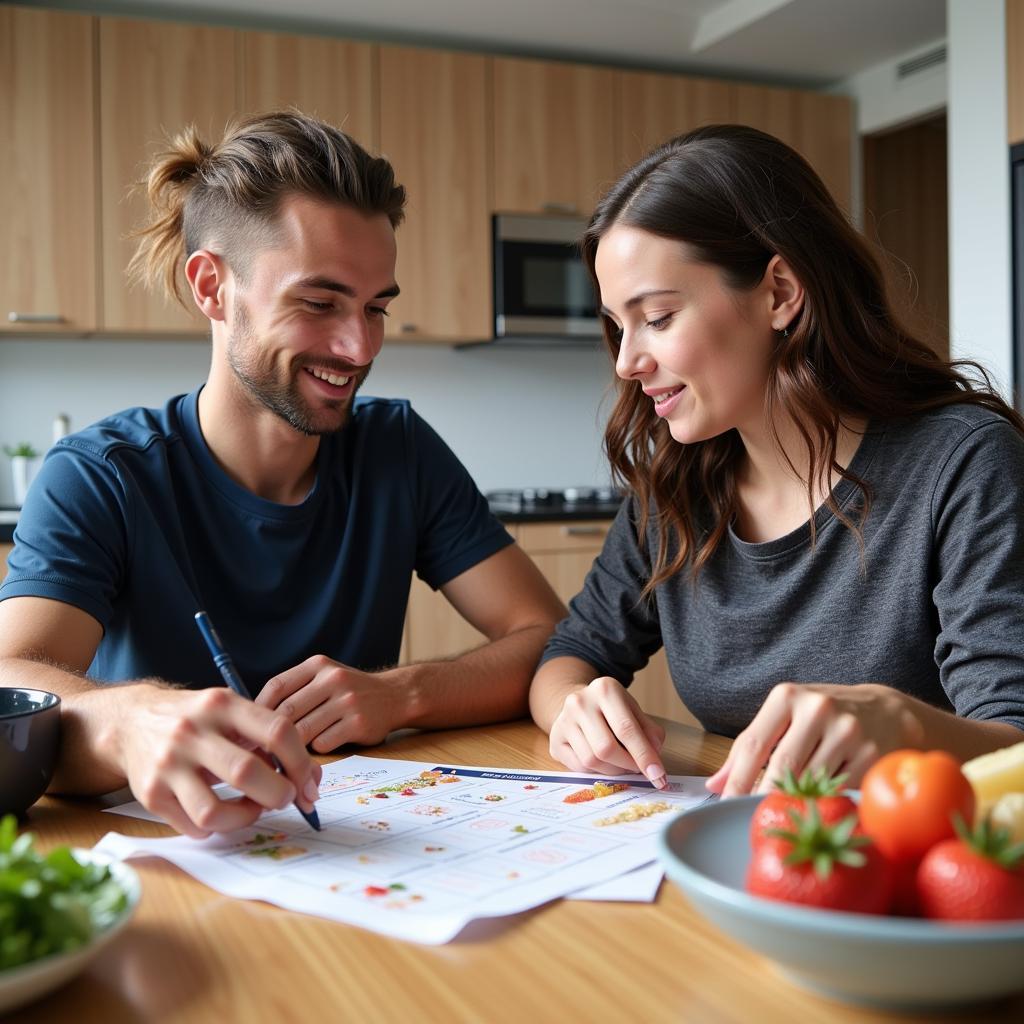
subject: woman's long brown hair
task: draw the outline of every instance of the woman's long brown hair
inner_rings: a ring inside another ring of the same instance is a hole
[[[773,351],[765,400],[767,421],[772,425],[778,413],[788,414],[798,426],[809,456],[808,501],[812,509],[816,483],[827,495],[825,506],[858,536],[870,506],[870,487],[835,461],[840,420],[849,417],[883,420],[905,417],[956,403],[980,405],[1000,414],[1024,435],[1024,420],[998,396],[983,368],[971,361],[946,361],[902,326],[888,298],[880,265],[807,162],[780,140],[750,127],[714,124],[667,141],[627,172],[600,201],[582,241],[583,253],[596,287],[595,260],[600,239],[612,226],[622,224],[685,243],[690,256],[719,268],[727,287],[749,290],[759,283],[775,253],[787,262],[806,291],[803,307]],[[645,594],[689,564],[694,579],[721,543],[736,512],[736,473],[745,449],[735,429],[699,443],[678,444],[635,381],[617,381],[618,398],[605,432],[605,447],[615,479],[637,495],[639,536],[644,544],[652,516],[659,540]],[[832,473],[857,485],[863,498],[856,523],[840,509],[831,493]],[[603,332],[613,360],[619,354],[615,326],[606,316]]]

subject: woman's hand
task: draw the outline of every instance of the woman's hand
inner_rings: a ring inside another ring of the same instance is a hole
[[[642,711],[636,701],[619,682],[609,677],[598,677],[585,687],[566,696],[561,709],[550,729],[550,754],[573,771],[605,774],[642,773],[659,789],[667,787],[667,777],[659,755],[666,731]]]
[[[895,749],[921,746],[925,730],[914,710],[914,702],[892,688],[877,684],[840,685],[834,684],[799,684],[787,682],[774,687],[749,726],[738,735],[723,766],[706,781],[707,789],[726,797],[751,793],[763,768],[765,773],[756,789],[766,793],[788,768],[798,775],[805,769],[825,768],[831,773],[846,772],[848,786],[857,787],[866,770],[881,755]]]

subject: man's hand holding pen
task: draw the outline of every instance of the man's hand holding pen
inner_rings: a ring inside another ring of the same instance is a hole
[[[183,834],[201,839],[215,832],[227,832],[252,824],[265,810],[283,808],[294,802],[306,813],[313,810],[322,768],[309,756],[295,726],[283,715],[269,710],[222,688],[186,691],[142,683],[120,688],[121,700],[109,703],[112,717],[107,757],[113,757],[139,802]],[[211,786],[222,780],[244,794],[236,799],[220,799]],[[275,756],[283,768],[280,774],[269,761]],[[136,691],[131,702],[123,700],[128,688]]]

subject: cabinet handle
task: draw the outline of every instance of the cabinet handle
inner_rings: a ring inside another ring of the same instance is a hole
[[[585,537],[602,536],[607,532],[604,527],[596,526],[563,526],[562,531],[563,535],[574,537]]]
[[[554,201],[556,202],[546,202],[542,203],[542,210],[546,213],[577,214],[578,209],[575,203]]]
[[[61,314],[41,314],[21,313],[11,310],[8,314],[8,321],[12,323],[23,323],[54,324],[66,322]]]
[[[406,333],[413,333],[417,331],[417,325],[410,323],[403,323],[400,328],[401,332]]]

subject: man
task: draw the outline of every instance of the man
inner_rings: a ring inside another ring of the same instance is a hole
[[[469,725],[524,715],[531,672],[563,607],[538,572],[493,517],[465,470],[406,402],[354,398],[382,344],[387,305],[396,294],[394,229],[401,222],[405,195],[386,160],[372,158],[342,132],[292,111],[247,119],[209,148],[190,129],[155,161],[147,182],[154,215],[133,262],[133,272],[180,295],[181,268],[192,299],[211,323],[212,361],[205,386],[158,409],[130,409],[65,439],[50,452],[21,514],[6,582],[0,590],[0,683],[52,690],[62,697],[62,747],[54,786],[66,792],[103,792],[128,784],[144,804],[185,834],[197,837],[249,825],[263,810],[296,801],[307,812],[316,798],[319,770],[305,746],[321,753],[348,742],[377,743],[395,728]],[[437,588],[491,643],[451,661],[395,668],[412,571]],[[225,691],[192,617],[206,609],[256,702]],[[238,801],[220,801],[210,787],[219,778],[243,791]],[[267,753],[280,759],[283,774],[268,765]]]

